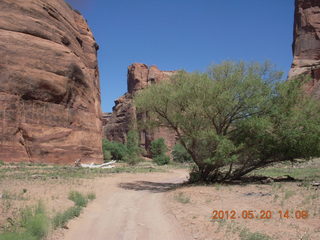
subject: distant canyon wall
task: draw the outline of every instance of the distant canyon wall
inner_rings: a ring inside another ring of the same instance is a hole
[[[102,138],[102,123],[101,119],[99,75],[97,60],[97,54],[98,46],[85,20],[81,15],[62,0],[0,0],[0,126],[0,160],[8,162],[18,162],[22,161],[52,163],[73,163],[76,159],[80,159],[84,162],[102,162],[101,142]]]
[[[167,81],[176,71],[161,71],[155,66],[148,67],[147,65],[140,63],[134,63],[128,67],[127,88],[128,88],[127,93],[116,100],[112,113],[105,113],[103,116],[103,130],[105,138],[111,141],[116,141],[125,143],[127,139],[127,135],[131,128],[135,128],[138,120],[142,120],[147,118],[146,114],[137,114],[135,106],[133,104],[133,97],[135,93],[144,89],[152,84],[156,84],[163,81]],[[160,127],[153,130],[146,131],[146,130],[139,132],[140,138],[140,145],[148,152],[151,142],[156,139],[160,138],[164,138],[165,142],[171,150],[176,142],[176,137],[173,131],[164,127]]]
[[[320,97],[320,0],[296,0],[295,3],[294,26],[294,40],[292,45],[294,58],[291,70],[290,69],[289,78],[291,78],[304,74],[310,75],[312,79],[307,85],[306,88],[308,92]]]

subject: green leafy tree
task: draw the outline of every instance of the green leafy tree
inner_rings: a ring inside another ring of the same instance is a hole
[[[169,155],[168,157],[165,153],[169,150],[168,149],[163,138],[159,138],[151,142],[151,146],[150,149],[154,162],[158,164],[159,165],[164,165],[169,163],[170,161]]]
[[[149,116],[147,121],[150,126],[164,126],[173,129],[177,135],[180,142],[190,155],[197,167],[192,174],[193,179],[204,181],[225,181],[239,178],[256,169],[264,167],[277,162],[290,161],[297,159],[307,159],[320,156],[320,111],[319,103],[310,96],[303,94],[302,85],[304,81],[299,79],[281,82],[282,73],[273,70],[272,64],[267,63],[263,64],[238,62],[223,62],[222,64],[212,65],[206,73],[192,73],[180,72],[174,75],[171,80],[151,86],[135,96],[135,103],[139,112],[147,112]]]
[[[173,161],[182,163],[191,162],[192,162],[192,159],[190,155],[187,151],[182,145],[178,143],[174,147],[171,154],[172,154],[173,160]]]

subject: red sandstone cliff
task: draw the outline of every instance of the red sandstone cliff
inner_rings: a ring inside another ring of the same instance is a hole
[[[291,70],[290,69],[289,78],[294,77],[298,75],[305,74],[311,75],[313,80],[307,86],[307,90],[312,93],[320,96],[320,0],[295,0],[295,16],[294,31],[293,52],[294,58]]]
[[[153,84],[168,80],[175,72],[173,71],[161,71],[155,66],[148,67],[147,65],[139,63],[134,63],[128,67],[128,79],[127,77],[128,92],[116,100],[113,108],[113,112],[104,114],[103,118],[104,120],[104,136],[111,141],[116,141],[125,143],[126,141],[128,131],[136,125],[137,119],[142,119],[146,118],[145,114],[137,114],[132,102],[133,95],[137,92]],[[170,149],[173,147],[176,141],[175,134],[169,129],[161,127],[151,131],[140,131],[140,143],[143,148],[148,149],[152,141],[158,138],[164,138],[167,145]]]
[[[76,159],[80,158],[84,161],[102,162],[101,141],[101,118],[99,76],[97,61],[97,52],[98,46],[84,18],[62,0],[0,0],[0,7],[0,160],[11,162],[23,161],[57,163],[73,163]]]

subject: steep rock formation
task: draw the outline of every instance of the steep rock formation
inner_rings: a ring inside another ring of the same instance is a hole
[[[11,162],[27,161],[34,162],[61,163],[73,163],[76,159],[81,158],[83,162],[93,161],[98,162],[102,161],[101,142],[101,118],[99,76],[97,61],[97,52],[98,46],[84,18],[62,0],[0,0],[0,7],[0,160]]]
[[[135,93],[153,84],[168,80],[176,71],[161,71],[155,66],[148,67],[147,65],[139,63],[134,63],[128,67],[128,79],[127,77],[128,92],[116,100],[112,113],[105,113],[103,117],[104,121],[104,131],[105,137],[111,141],[116,141],[124,143],[126,142],[128,131],[134,127],[138,119],[146,119],[146,114],[137,114],[135,108],[132,103],[132,100]],[[140,145],[148,151],[151,142],[158,138],[164,138],[167,145],[170,149],[174,146],[176,139],[174,132],[167,128],[161,127],[152,131],[140,131]]]
[[[311,76],[313,80],[307,86],[307,91],[312,93],[320,97],[320,0],[295,0],[295,16],[294,31],[293,52],[294,58],[291,70],[290,69],[289,78],[291,78],[303,74],[307,74]]]

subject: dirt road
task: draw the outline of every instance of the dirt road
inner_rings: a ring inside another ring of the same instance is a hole
[[[163,194],[177,184],[186,180],[187,175],[187,171],[176,171],[169,173],[157,173],[129,175],[120,174],[107,178],[101,179],[98,188],[96,189],[97,199],[90,203],[81,216],[68,224],[69,229],[64,233],[64,240],[133,240],[137,239],[142,240],[155,240],[159,239],[164,240],[186,240],[190,238],[181,229],[174,216],[168,213],[164,207],[163,200]]]

